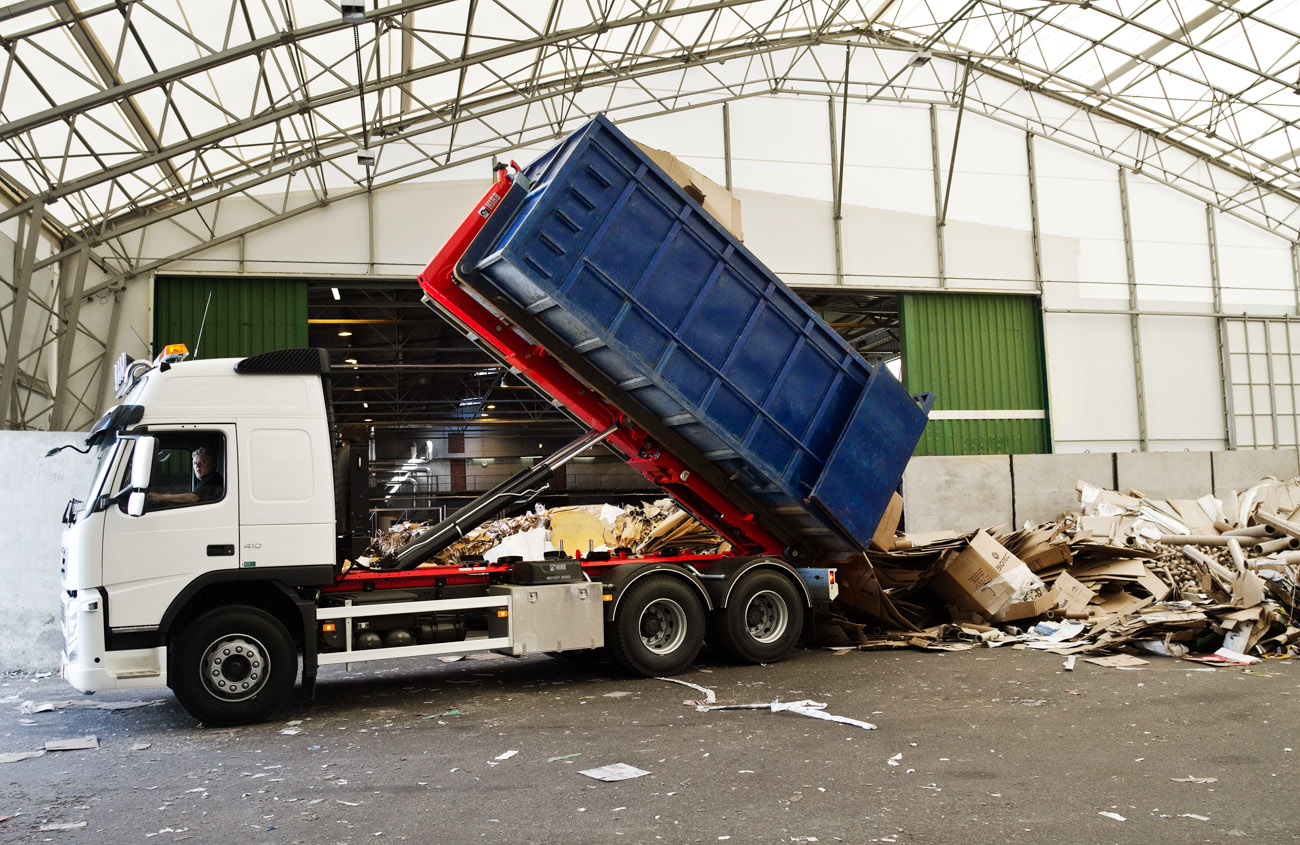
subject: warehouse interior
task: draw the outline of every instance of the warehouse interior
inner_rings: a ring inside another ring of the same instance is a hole
[[[1259,812],[1293,757],[1288,679],[1300,654],[1300,0],[6,0],[0,17],[0,507],[9,636],[0,639],[0,761],[14,775],[0,791],[0,838],[84,829],[99,840],[275,837],[296,841],[446,838],[450,841],[912,841],[1077,839],[1152,842],[1293,837],[1296,811]]]

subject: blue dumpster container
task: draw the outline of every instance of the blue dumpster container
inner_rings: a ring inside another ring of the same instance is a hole
[[[649,433],[662,437],[688,466],[712,469],[759,504],[760,516],[783,523],[814,548],[866,548],[925,426],[927,413],[884,367],[871,367],[730,233],[710,216],[604,116],[597,117],[532,163],[457,266],[457,276],[536,339],[548,352],[590,383]]]

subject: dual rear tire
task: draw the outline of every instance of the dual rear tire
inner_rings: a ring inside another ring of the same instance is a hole
[[[715,611],[710,627],[701,595],[683,579],[669,574],[648,575],[628,588],[606,632],[606,645],[613,661],[631,673],[646,676],[671,675],[685,670],[697,657],[705,639],[706,627],[711,628],[710,640],[728,656],[745,663],[773,663],[786,657],[797,643],[803,630],[804,606],[801,595],[789,579],[772,570],[760,570],[743,575],[735,587],[725,608]]]

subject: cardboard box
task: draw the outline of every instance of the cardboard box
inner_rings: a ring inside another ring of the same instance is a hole
[[[1007,622],[1038,617],[1058,607],[1060,597],[1058,589],[1053,588],[1044,595],[1032,600],[1007,604],[991,618],[997,622]]]
[[[1008,604],[992,616],[995,622],[1005,622],[1035,618],[1055,610],[1066,612],[1083,612],[1096,594],[1090,589],[1066,573],[1061,573],[1046,594],[1033,600]]]
[[[723,186],[718,184],[667,152],[637,143],[640,149],[709,214],[740,241],[744,241],[741,220],[740,202]]]
[[[1084,585],[1067,573],[1061,573],[1053,584],[1053,588],[1059,595],[1058,605],[1068,613],[1080,613],[1086,611],[1087,607],[1096,594],[1093,590]]]
[[[901,496],[896,491],[892,496],[871,540],[872,547],[882,551],[891,551],[894,547],[896,531],[902,515],[903,501]]]
[[[991,616],[1002,610],[1014,594],[1014,587],[1001,577],[1010,569],[1025,566],[1022,562],[983,530],[973,535],[967,546],[961,549],[950,551],[944,559],[941,570],[932,579],[930,585],[935,592],[950,604],[960,609]]]

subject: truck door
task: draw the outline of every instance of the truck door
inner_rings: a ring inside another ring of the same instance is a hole
[[[113,629],[152,627],[158,625],[169,604],[186,585],[205,572],[238,568],[239,522],[238,468],[235,425],[199,425],[191,426],[150,428],[159,441],[144,514],[138,518],[126,514],[125,502],[108,510],[104,538],[104,584],[107,594],[108,625]],[[124,461],[118,489],[130,479],[130,459]]]

